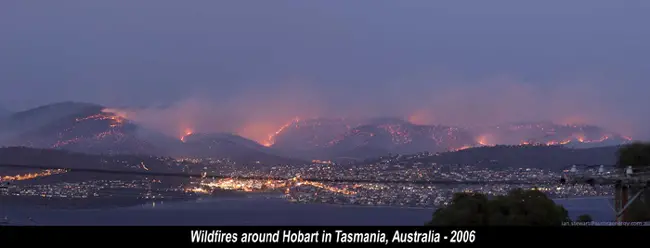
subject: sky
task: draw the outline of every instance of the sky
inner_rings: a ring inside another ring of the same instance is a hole
[[[385,1],[381,0],[339,1],[262,0],[222,1],[195,0],[33,1],[5,0],[0,2],[0,107],[16,111],[60,101],[84,101],[125,108],[162,105],[167,108],[142,108],[134,114],[145,123],[167,123],[177,129],[182,125],[209,130],[228,130],[251,133],[267,133],[293,117],[346,117],[399,116],[424,124],[482,125],[513,121],[548,120],[563,123],[583,122],[600,125],[639,139],[650,139],[650,97],[650,27],[650,2],[617,0],[533,1],[433,1],[427,0]]]

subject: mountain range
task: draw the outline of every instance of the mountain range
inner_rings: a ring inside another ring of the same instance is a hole
[[[94,154],[141,154],[161,156],[228,158],[247,164],[273,164],[300,163],[314,159],[338,160],[343,159],[362,159],[394,153],[440,152],[453,151],[482,146],[535,144],[540,145],[555,145],[576,148],[584,148],[625,144],[632,139],[593,125],[563,125],[545,122],[511,123],[497,126],[461,127],[438,125],[417,125],[398,118],[377,118],[365,120],[329,119],[325,118],[293,120],[275,132],[267,142],[257,142],[232,133],[190,133],[181,139],[150,130],[128,119],[107,111],[104,106],[89,103],[61,102],[0,116],[0,145],[55,149]]]
[[[0,145],[7,147],[24,147],[54,149],[93,154],[132,154],[181,157],[226,158],[231,158],[242,163],[256,163],[260,161],[270,164],[278,164],[302,162],[294,159],[286,158],[267,153],[268,148],[239,136],[230,134],[191,134],[183,141],[143,127],[127,119],[106,111],[105,107],[94,104],[71,102],[53,104],[15,113],[0,119]]]
[[[581,164],[592,165],[614,165],[617,161],[617,153],[620,146],[612,146],[576,149],[560,146],[531,145],[523,146],[515,146],[499,145],[497,146],[472,148],[454,152],[443,153],[436,156],[430,156],[416,159],[417,162],[442,164],[471,165],[495,169],[502,168],[540,168],[557,171],[564,169],[569,169],[571,165]]]
[[[332,158],[351,158],[358,159],[391,153],[407,154],[427,151],[432,152],[456,151],[474,147],[502,145],[531,145],[562,146],[572,148],[588,148],[619,145],[629,143],[632,139],[594,125],[563,125],[550,122],[528,122],[510,123],[494,126],[461,127],[438,125],[419,125],[397,118],[378,118],[366,121],[359,124],[342,119],[321,119],[295,120],[285,126],[276,134],[272,138],[270,147],[275,148],[288,154],[295,153]]]

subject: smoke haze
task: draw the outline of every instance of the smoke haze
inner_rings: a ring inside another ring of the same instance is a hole
[[[599,125],[638,139],[650,139],[650,99],[646,96],[650,89],[650,30],[645,25],[650,22],[650,2],[594,0],[525,2],[510,0],[500,0],[470,4],[452,1],[413,0],[409,1],[197,1],[190,3],[168,0],[114,1],[62,1],[34,3],[8,0],[0,5],[0,106],[15,111],[60,101],[85,101],[118,108],[126,106],[131,118],[144,125],[174,136],[183,135],[189,128],[194,132],[234,132],[259,142],[292,118],[331,117],[363,118],[381,116],[398,116],[420,124],[489,125],[506,122],[547,120],[562,123],[585,123]]]
[[[560,124],[587,124],[598,125],[627,136],[637,137],[644,135],[644,129],[637,123],[648,123],[647,116],[631,114],[625,109],[617,109],[616,101],[625,97],[614,92],[605,92],[587,82],[570,82],[549,90],[529,83],[525,83],[504,77],[501,77],[478,83],[482,87],[471,87],[458,84],[442,88],[435,85],[391,92],[383,99],[365,99],[363,94],[340,109],[339,99],[321,97],[316,89],[299,88],[294,84],[288,84],[278,89],[261,89],[234,96],[227,101],[216,101],[207,96],[197,96],[185,99],[166,107],[131,109],[125,110],[128,118],[143,125],[176,137],[183,134],[188,130],[195,132],[232,132],[260,142],[267,140],[268,136],[293,119],[326,118],[338,118],[359,119],[375,117],[401,117],[414,123],[426,125],[437,124],[463,126],[488,126],[513,122],[536,121],[550,121]]]

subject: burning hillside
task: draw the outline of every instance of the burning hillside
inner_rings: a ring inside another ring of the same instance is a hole
[[[477,131],[483,133],[482,137],[490,137],[491,144],[505,144],[514,145],[518,144],[555,145],[580,146],[590,146],[613,145],[625,143],[631,141],[631,137],[626,137],[612,132],[596,126],[588,125],[561,125],[548,122],[541,122],[537,123],[518,123],[485,128]]]
[[[175,131],[164,135],[130,119],[139,117],[134,113],[87,104],[63,103],[38,108],[14,114],[1,124],[11,132],[4,131],[5,146],[21,146],[63,149],[81,152],[104,153],[139,153],[170,156],[185,156],[238,157],[250,160],[247,156],[280,161],[279,156],[298,157],[305,159],[327,159],[341,157],[375,156],[390,153],[443,152],[483,146],[532,144],[539,145],[561,145],[582,148],[627,143],[631,139],[596,126],[584,125],[561,125],[548,122],[513,123],[504,125],[472,128],[436,125],[418,125],[398,118],[379,118],[362,121],[324,118],[304,119],[294,118],[262,138],[269,129],[268,123],[246,126],[248,137],[257,137],[256,142],[239,136],[216,132],[200,134],[207,124],[196,126],[197,121],[193,119],[178,119],[174,122],[156,121],[164,124],[175,125]]]
[[[268,136],[268,139],[261,142],[261,144],[268,147],[274,145],[276,141],[278,135],[286,132],[284,131],[293,128],[300,128],[301,124],[300,123],[300,119],[297,117],[283,125],[276,131]]]
[[[181,142],[186,142],[186,138],[194,133],[193,132],[191,129],[188,128],[186,129],[181,133],[180,138],[179,138]]]
[[[266,145],[271,144],[275,148],[281,149],[298,150],[313,149],[330,147],[339,135],[350,130],[352,126],[351,122],[344,119],[327,119],[323,118],[313,119],[307,119],[301,120],[296,118],[287,124],[283,126],[277,131],[271,135],[269,141]]]
[[[128,121],[124,118],[103,108],[104,107],[94,106],[82,110],[74,114],[63,117],[44,124],[36,128],[22,132],[15,136],[10,143],[10,145],[44,148],[51,148],[71,150],[84,152],[103,153],[131,153],[152,152],[151,145],[135,137],[136,126]]]
[[[434,125],[417,125],[403,120],[391,118],[383,118],[366,121],[364,125],[351,125],[342,121],[325,121],[321,119],[294,121],[278,130],[273,136],[276,140],[272,147],[289,152],[295,152],[303,150],[322,150],[324,154],[341,153],[348,153],[353,150],[357,151],[363,147],[375,149],[379,152],[389,151],[397,153],[455,151],[473,147],[502,145],[563,145],[573,147],[589,147],[622,144],[631,141],[631,138],[620,135],[596,126],[586,125],[562,125],[546,122],[516,123],[491,127],[463,128]]]
[[[276,136],[276,141],[272,147],[278,149],[289,152],[308,151],[322,151],[314,152],[315,156],[340,156],[336,154],[366,154],[373,157],[375,153],[394,152],[402,153],[426,151],[443,151],[467,145],[474,145],[473,138],[469,133],[455,127],[415,125],[399,119],[389,118],[367,120],[362,124],[342,119],[314,119],[292,122],[291,126],[283,128]]]
[[[79,108],[74,108],[74,112],[66,109],[71,106],[66,105],[65,113],[48,119],[31,128],[14,132],[9,141],[3,143],[4,146],[22,146],[36,148],[46,148],[66,150],[87,153],[116,154],[143,154],[161,156],[228,158],[241,161],[259,163],[283,163],[295,161],[268,154],[267,148],[255,142],[236,135],[224,133],[195,133],[193,129],[187,128],[181,129],[179,136],[169,136],[141,126],[126,117],[135,117],[135,113],[128,113],[95,105]],[[21,112],[19,121],[29,122],[36,117],[49,114],[51,107],[42,107],[35,110],[29,110],[27,114]],[[12,118],[8,121],[17,121]]]
[[[406,122],[401,123],[384,123],[369,125],[365,125],[354,128],[337,139],[332,142],[333,149],[340,150],[351,149],[359,147],[369,147],[401,153],[412,153],[426,151],[432,151],[434,152],[445,151],[463,146],[474,145],[474,140],[470,133],[454,127],[440,126],[432,126],[416,125]]]

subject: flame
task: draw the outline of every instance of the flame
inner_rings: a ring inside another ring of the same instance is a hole
[[[108,113],[116,116],[122,119],[128,119],[127,116],[131,115],[126,113],[128,112],[124,111],[110,108],[105,108],[101,110],[104,113]]]
[[[458,151],[467,149],[475,147],[470,145],[466,145],[459,148],[453,149],[450,151]]]
[[[183,142],[185,142],[185,138],[188,136],[193,134],[193,131],[191,129],[187,128],[181,133],[183,134],[181,134],[179,139]]]
[[[278,135],[282,132],[287,128],[293,125],[293,124],[297,124],[300,120],[300,118],[299,117],[295,117],[294,119],[280,127],[278,130],[273,133],[269,135],[267,140],[261,142],[261,144],[268,147],[273,145],[275,143],[275,139],[277,135]]]
[[[53,144],[51,148],[58,148],[66,145],[75,143],[80,141],[82,139],[78,137],[76,137],[68,140],[62,140],[58,141],[54,144]]]
[[[76,118],[75,122],[80,122],[88,120],[110,120],[111,122],[110,127],[118,127],[122,125],[124,123],[125,119],[119,115],[117,115],[111,112],[104,112],[104,110],[102,114],[98,114],[92,115],[82,118]]]
[[[490,146],[490,145],[487,140],[487,136],[486,135],[482,135],[477,138],[477,143],[481,145],[482,146]]]
[[[610,138],[608,135],[606,135],[602,137],[598,140],[595,142],[602,142]]]
[[[567,139],[567,140],[560,141],[556,141],[554,140],[546,142],[545,145],[549,146],[560,145],[565,145],[571,142],[571,139]]]
[[[126,120],[124,117],[126,115],[111,109],[103,109],[101,113],[88,116],[81,118],[76,118],[75,122],[79,123],[87,121],[108,121],[110,129],[103,132],[99,133],[94,136],[95,139],[101,139],[116,136],[117,138],[121,138],[125,135],[118,129],[123,126],[123,125]],[[59,138],[62,140],[59,140],[50,147],[52,148],[58,148],[83,141],[90,137],[75,137],[69,138],[64,140],[63,138],[77,126],[75,125],[67,128],[61,133],[59,133]]]
[[[378,127],[389,133],[390,133],[392,142],[395,144],[407,144],[412,142],[413,138],[408,129],[399,124],[385,124]],[[370,137],[374,136],[374,134],[370,132]]]
[[[603,142],[609,139],[610,139],[610,135],[605,135],[598,139],[592,140],[586,139],[583,134],[578,134],[580,135],[574,135],[574,137],[569,139],[559,141],[557,140],[552,140],[545,142],[535,142],[523,141],[519,144],[522,145],[529,145],[533,144],[538,145],[544,145],[548,146],[559,145],[565,145],[573,141],[581,143],[598,143]]]

